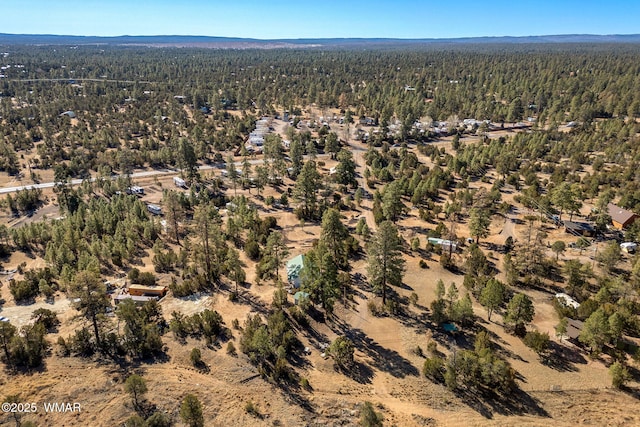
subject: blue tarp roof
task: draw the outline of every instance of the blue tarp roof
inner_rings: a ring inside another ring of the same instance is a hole
[[[447,332],[457,332],[458,330],[458,329],[455,324],[450,323],[446,323],[442,325],[443,329]]]

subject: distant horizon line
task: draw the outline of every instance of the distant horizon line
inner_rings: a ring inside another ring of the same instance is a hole
[[[586,33],[542,34],[518,35],[491,35],[469,36],[431,37],[399,37],[361,36],[321,37],[317,36],[309,37],[289,37],[267,38],[236,36],[208,35],[184,34],[136,34],[102,35],[64,34],[48,33],[4,33],[0,32],[0,36],[56,37],[93,38],[107,39],[112,38],[180,37],[193,38],[239,39],[261,41],[311,40],[378,40],[401,41],[414,41],[427,40],[431,41],[446,40],[454,40],[503,38],[518,39],[556,37],[596,37],[600,38],[613,37],[635,37],[640,36],[640,33],[614,33],[608,34]]]

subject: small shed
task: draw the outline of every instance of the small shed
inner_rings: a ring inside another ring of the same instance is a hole
[[[566,336],[571,340],[577,340],[583,328],[584,324],[584,322],[577,320],[569,318],[566,319],[568,320]]]
[[[302,271],[304,267],[304,254],[300,254],[293,258],[288,261],[286,267],[287,275],[287,279],[289,283],[295,288],[300,288],[300,278]]]
[[[129,294],[132,296],[146,296],[163,297],[167,292],[167,287],[155,285],[151,286],[147,286],[138,284],[133,284],[129,286]]]
[[[301,291],[299,291],[294,294],[294,304],[297,305],[309,299],[309,293]]]

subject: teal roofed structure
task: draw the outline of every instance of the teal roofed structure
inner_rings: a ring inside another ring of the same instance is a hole
[[[295,305],[299,305],[304,302],[304,301],[309,299],[310,294],[306,292],[300,291],[299,291],[295,293],[294,298],[294,303]]]
[[[301,254],[289,260],[286,265],[287,277],[288,282],[296,288],[300,288],[300,278],[302,271],[304,267],[304,254]]]

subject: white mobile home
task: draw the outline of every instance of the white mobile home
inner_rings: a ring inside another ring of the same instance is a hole
[[[183,188],[187,188],[187,186],[185,180],[179,177],[175,177],[173,178],[174,184],[178,187]]]
[[[160,206],[149,204],[148,206],[147,204],[147,209],[151,214],[156,215],[162,215],[162,211]]]

